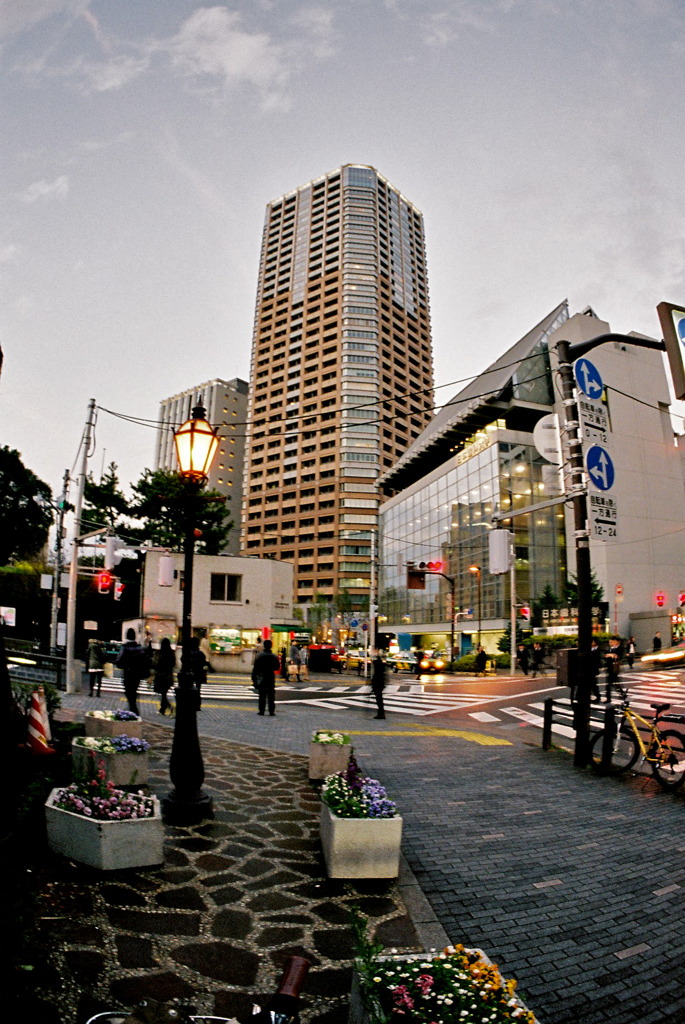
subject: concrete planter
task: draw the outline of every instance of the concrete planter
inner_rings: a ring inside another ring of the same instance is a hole
[[[139,739],[142,738],[142,719],[138,719],[126,721],[93,717],[86,713],[85,718],[85,724],[86,736],[93,737],[110,737],[125,734]]]
[[[150,818],[113,821],[95,820],[52,806],[57,790],[52,790],[45,806],[48,844],[53,851],[80,863],[102,870],[118,870],[158,865],[164,862],[163,842],[164,832],[159,801],[154,797],[155,815]]]
[[[338,773],[346,770],[352,748],[351,744],[333,744],[310,741],[309,750],[309,765],[308,776],[310,780],[321,780],[332,774]]]
[[[332,878],[394,878],[398,877],[402,829],[402,818],[398,816],[391,818],[366,819],[338,817],[322,802],[320,820],[320,834],[328,876]]]
[[[142,786],[148,784],[148,753],[122,752],[107,753],[84,746],[75,739],[72,743],[72,768],[74,777],[87,774],[87,769],[91,754],[95,755],[97,763],[103,765],[106,775],[106,780],[113,782],[117,788],[133,786]]]

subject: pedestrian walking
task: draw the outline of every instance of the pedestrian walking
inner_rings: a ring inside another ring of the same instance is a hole
[[[160,696],[159,714],[163,715],[168,711],[173,715],[173,708],[168,699],[168,693],[174,683],[174,671],[176,667],[176,656],[169,639],[165,637],[161,641],[160,648],[155,657],[153,690]]]
[[[617,688],[619,681],[621,656],[622,656],[620,641],[613,637],[609,642],[609,648],[605,655],[606,681],[606,701],[608,704],[611,700],[613,686]]]
[[[477,676],[485,676],[487,664],[487,655],[482,646],[478,646],[477,652],[475,658],[475,667]]]
[[[263,650],[255,659],[252,672],[252,680],[258,691],[258,715],[264,715],[268,703],[270,717],[275,714],[275,675],[279,668],[279,660],[272,652],[272,642],[269,638],[263,641]]]
[[[660,631],[657,631],[653,639],[653,645],[652,649],[653,653],[659,652],[662,648],[662,640]]]
[[[535,642],[533,646],[532,657],[532,677],[535,677],[539,674],[545,676],[545,654],[544,650],[539,642]]]
[[[128,627],[126,634],[126,640],[116,660],[116,665],[122,669],[123,674],[124,688],[130,711],[138,716],[139,712],[137,700],[138,688],[142,679],[147,679],[150,674],[150,663],[147,649],[138,643],[134,628]]]
[[[195,636],[190,639],[190,661],[189,668],[192,675],[194,684],[198,692],[197,703],[197,710],[201,709],[202,689],[207,679],[207,674],[210,670],[210,666],[205,654],[201,647],[200,637]]]
[[[293,643],[290,648],[289,654],[290,666],[291,666],[290,675],[295,677],[298,682],[300,681],[300,676],[301,660],[299,647]]]
[[[379,651],[373,661],[371,680],[371,689],[375,699],[377,707],[377,713],[374,717],[377,719],[385,719],[385,713],[383,697],[383,693],[386,683],[386,668],[385,663]]]
[[[87,669],[89,677],[89,696],[101,697],[101,686],[104,673],[105,655],[104,649],[102,643],[98,640],[92,638],[89,642],[87,656]]]
[[[636,654],[636,644],[635,637],[631,636],[628,641],[626,652],[626,660],[630,670],[632,670]]]
[[[529,659],[528,648],[523,644],[518,644],[517,651],[516,661],[523,674],[527,676],[529,671]]]
[[[288,664],[286,651],[285,647],[283,647],[280,654],[280,675],[283,680],[288,680]]]

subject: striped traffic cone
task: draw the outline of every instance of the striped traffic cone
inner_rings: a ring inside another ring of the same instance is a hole
[[[28,727],[28,746],[31,752],[37,754],[47,754],[54,753],[54,749],[48,745],[51,737],[45,696],[43,687],[39,687],[37,691],[33,692],[29,714]]]

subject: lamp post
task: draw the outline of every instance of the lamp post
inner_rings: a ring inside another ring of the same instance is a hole
[[[469,572],[477,574],[478,584],[478,623],[477,646],[481,646],[482,611],[482,580],[481,567],[475,564],[469,566]]]
[[[191,419],[185,422],[175,433],[175,443],[180,475],[186,483],[184,550],[184,579],[181,640],[182,644],[181,666],[176,691],[176,713],[169,769],[173,789],[162,801],[163,818],[167,823],[175,825],[193,825],[213,816],[212,798],[203,790],[204,768],[197,727],[197,713],[199,698],[191,662],[193,561],[196,536],[195,531],[198,492],[205,481],[218,445],[217,433],[206,420],[204,407],[198,406],[192,410]]]

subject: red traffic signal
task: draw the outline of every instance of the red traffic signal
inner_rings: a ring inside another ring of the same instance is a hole
[[[656,604],[660,608],[664,606],[665,602],[665,594],[662,592],[658,592],[655,597]]]
[[[431,561],[429,562],[420,562],[418,568],[423,571],[428,572],[434,572],[439,573],[443,572],[444,567],[444,563],[440,561]]]
[[[109,593],[114,578],[112,574],[105,570],[97,574],[97,581],[98,593],[102,594],[105,593]]]
[[[685,592],[681,592],[678,596],[678,600],[679,606],[681,606],[685,605]]]
[[[530,620],[530,606],[522,606],[520,609],[520,614],[523,619]]]

